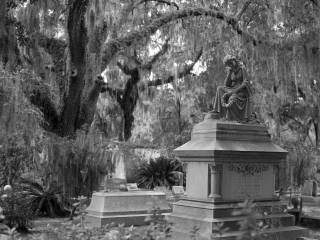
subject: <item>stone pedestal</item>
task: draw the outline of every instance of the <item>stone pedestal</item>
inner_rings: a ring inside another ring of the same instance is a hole
[[[152,213],[149,212],[153,207],[157,207],[162,214],[166,215],[171,212],[171,209],[167,203],[165,193],[153,191],[136,191],[132,192],[94,192],[92,198],[90,205],[87,209],[86,221],[90,226],[97,227],[112,223],[119,224],[124,224],[127,226],[136,225],[134,226],[142,225],[146,225],[145,218]]]
[[[190,236],[191,230],[195,227],[199,228],[200,239],[210,239],[216,224],[221,223],[230,229],[219,238],[223,239],[235,239],[239,232],[239,221],[243,220],[245,216],[234,216],[233,211],[240,206],[237,204],[247,199],[255,200],[257,212],[262,213],[259,218],[264,223],[271,223],[272,227],[265,232],[269,235],[275,235],[280,239],[291,239],[304,234],[304,228],[294,227],[294,217],[283,212],[284,205],[280,203],[279,198],[274,195],[275,178],[280,162],[285,159],[287,151],[272,143],[266,128],[260,125],[241,124],[214,120],[209,118],[194,127],[190,141],[175,150],[175,154],[186,164],[186,198],[174,204],[170,219],[174,223],[173,232],[173,239],[185,239]]]

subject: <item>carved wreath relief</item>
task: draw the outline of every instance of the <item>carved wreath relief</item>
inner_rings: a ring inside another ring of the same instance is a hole
[[[267,164],[263,164],[245,163],[231,163],[233,164],[229,164],[228,169],[229,170],[240,174],[244,176],[253,176],[257,174],[261,174],[261,173],[266,171],[269,169],[269,165]]]

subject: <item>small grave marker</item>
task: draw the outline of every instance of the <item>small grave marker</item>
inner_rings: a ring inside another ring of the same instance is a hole
[[[127,185],[127,190],[130,191],[138,191],[139,190],[137,184],[138,183],[127,183],[126,187]]]
[[[306,180],[304,183],[302,190],[302,195],[308,196],[312,196],[313,188],[313,181],[311,180]]]
[[[172,186],[172,191],[174,195],[184,195],[184,190],[183,186]]]

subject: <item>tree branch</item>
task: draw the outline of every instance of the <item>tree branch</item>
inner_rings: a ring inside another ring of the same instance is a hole
[[[203,49],[201,49],[198,53],[193,63],[189,64],[187,64],[182,68],[184,69],[177,74],[177,79],[181,78],[191,73],[192,70],[194,66],[199,60],[202,55],[203,51]],[[169,83],[173,82],[176,79],[175,76],[171,75],[170,76],[163,80],[164,79],[157,79],[153,81],[149,81],[147,84],[148,87],[154,86],[158,86]]]
[[[125,65],[118,61],[117,64],[117,65],[122,72],[127,75],[132,75],[133,71],[134,70],[130,69],[127,65]]]
[[[80,66],[84,64],[85,55],[86,51],[87,39],[87,34],[85,25],[84,20],[84,16],[89,0],[69,0],[68,4],[70,5],[67,22],[67,27],[69,39],[69,45],[71,61],[75,66]],[[82,69],[76,69],[79,71]]]
[[[178,73],[178,78],[181,78],[189,74],[190,74],[193,69],[194,65],[198,62],[201,57],[203,53],[203,49],[201,47],[201,49],[196,56],[195,60],[193,61],[194,62],[188,65],[185,65],[182,71]]]
[[[165,0],[142,0],[136,4],[136,6],[147,2],[152,2],[152,1],[168,5],[169,6],[173,6],[178,10],[179,10],[179,6],[174,2],[169,1]]]
[[[133,56],[129,56],[130,59],[134,61],[133,62],[138,66],[141,66],[142,62],[139,58],[137,52],[136,48],[135,50],[134,48]]]
[[[124,93],[125,92],[121,89],[112,88],[108,86],[106,86],[102,88],[101,93],[108,92],[109,95],[117,100],[118,103],[121,103],[122,101],[122,97]]]
[[[316,5],[315,6],[319,7],[319,5],[318,0],[311,0],[309,1],[313,3],[312,4]]]
[[[82,125],[86,124],[90,125],[93,121],[96,110],[96,107],[99,96],[102,90],[106,85],[106,84],[103,79],[102,76],[97,76],[93,86],[90,90],[88,94],[81,104],[80,113],[78,116],[76,123],[76,128],[78,129],[83,126]]]
[[[131,46],[134,41],[138,41],[142,39],[147,36],[154,34],[159,28],[167,24],[176,20],[191,17],[204,16],[211,17],[222,20],[232,27],[236,32],[238,34],[243,36],[245,40],[252,42],[254,46],[263,42],[257,39],[253,36],[243,31],[240,27],[236,18],[227,16],[222,12],[217,11],[212,9],[196,8],[189,8],[165,14],[151,22],[150,24],[145,26],[138,30],[133,31],[122,37],[117,38],[106,42],[104,48],[102,56],[102,63],[103,69],[108,65],[117,52],[123,48]]]
[[[59,85],[60,95],[62,95],[65,93],[66,85],[65,58],[65,50],[67,46],[66,42],[54,38],[50,38],[44,35],[39,35],[39,46],[43,47],[46,51],[46,52],[50,54],[52,58],[54,66],[54,69],[52,69],[56,74],[56,81]]]
[[[136,2],[132,1],[128,4],[125,6],[120,15],[121,16],[120,19],[116,25],[117,26],[113,29],[117,29],[121,28],[122,24],[127,20],[128,16],[130,13],[131,12],[140,5],[147,2],[152,2],[152,1],[164,4],[171,6],[173,6],[177,8],[177,10],[179,10],[179,6],[176,3],[168,1],[169,0],[141,0]]]
[[[236,18],[238,21],[239,21],[244,13],[252,2],[252,0],[247,0],[244,4],[240,11],[237,13]]]
[[[24,92],[25,94],[33,105],[37,107],[43,114],[45,121],[44,128],[49,131],[56,131],[59,123],[59,115],[55,107],[55,106],[50,97],[50,90],[47,86],[40,82],[34,82],[32,83],[28,83],[30,84],[24,86]]]
[[[151,70],[154,63],[162,56],[168,51],[169,47],[169,39],[167,39],[159,52],[154,55],[150,61],[145,64],[141,66],[142,69],[150,71]]]

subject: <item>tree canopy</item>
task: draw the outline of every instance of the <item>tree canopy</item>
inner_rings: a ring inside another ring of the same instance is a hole
[[[274,139],[283,143],[298,141],[303,145],[310,144],[317,150],[319,143],[319,85],[320,77],[319,62],[320,2],[316,0],[205,0],[198,1],[168,0],[1,0],[0,5],[0,59],[7,74],[28,73],[29,78],[24,74],[19,94],[41,114],[41,126],[48,132],[63,137],[75,137],[77,130],[87,131],[94,124],[108,137],[116,137],[120,140],[171,144],[173,146],[187,141],[193,123],[202,119],[202,113],[210,110],[216,86],[222,83],[224,76],[222,60],[226,54],[237,55],[243,60],[250,80],[254,86],[255,110],[261,119],[271,128]],[[11,101],[2,94],[0,98],[0,114],[4,105]],[[8,85],[2,85],[1,91],[10,92]]]

